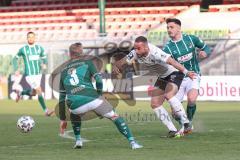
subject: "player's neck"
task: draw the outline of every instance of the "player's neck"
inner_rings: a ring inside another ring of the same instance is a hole
[[[174,38],[173,36],[172,41],[176,42],[181,40],[182,38],[182,34],[180,33],[181,34],[177,34]]]
[[[36,44],[34,43],[30,44],[28,43],[29,46],[34,46]]]

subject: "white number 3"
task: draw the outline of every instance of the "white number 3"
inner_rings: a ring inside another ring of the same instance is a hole
[[[75,85],[73,86],[78,85],[79,81],[79,79],[76,73],[76,69],[75,69],[73,70],[72,71],[72,72],[70,76],[71,76],[70,81],[71,85]]]

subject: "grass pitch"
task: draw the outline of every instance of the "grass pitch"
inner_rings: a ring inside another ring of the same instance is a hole
[[[59,121],[56,116],[50,117],[45,117],[37,101],[20,101],[17,105],[14,101],[6,100],[0,100],[0,160],[55,160],[63,159],[73,160],[77,159],[80,160],[124,160],[155,160],[159,159],[168,160],[217,160],[221,159],[234,160],[238,160],[240,155],[239,151],[240,147],[240,105],[236,102],[198,102],[197,107],[197,113],[194,120],[194,133],[180,139],[169,139],[164,137],[167,133],[167,129],[157,120],[153,118],[149,103],[141,101],[137,102],[136,106],[128,106],[125,102],[120,102],[116,110],[126,119],[134,135],[139,143],[145,146],[143,149],[135,150],[131,150],[127,140],[121,135],[118,132],[114,125],[109,120],[103,119],[95,119],[83,122],[81,131],[82,137],[90,141],[85,143],[83,148],[79,150],[72,149],[74,142],[72,135],[70,122],[68,127],[70,138],[63,138],[58,136],[58,129]],[[16,124],[17,119],[23,115],[29,115],[33,117],[36,123],[32,132],[28,133],[22,133],[17,129]],[[58,101],[47,101],[47,105],[53,108]],[[169,108],[167,105],[165,105],[168,110]]]

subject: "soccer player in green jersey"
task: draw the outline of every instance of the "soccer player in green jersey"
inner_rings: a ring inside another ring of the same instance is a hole
[[[61,122],[60,123],[60,127],[65,128],[66,126],[65,101],[70,111],[70,118],[76,141],[74,148],[81,148],[83,144],[82,143],[80,131],[81,129],[81,119],[83,115],[90,111],[94,111],[98,115],[109,119],[113,121],[120,133],[126,137],[129,142],[132,149],[143,148],[135,140],[128,126],[125,122],[123,118],[119,117],[119,116],[113,109],[112,105],[102,96],[101,96],[103,84],[100,74],[97,71],[92,59],[88,59],[84,58],[82,44],[80,43],[75,43],[70,46],[69,50],[70,56],[70,60],[66,63],[64,65],[61,71],[60,81],[59,88],[60,95],[59,96],[59,113]],[[96,79],[96,90],[92,83],[92,78]]]
[[[190,121],[191,124],[196,110],[196,101],[198,96],[198,92],[200,85],[201,74],[200,71],[198,59],[203,59],[209,56],[210,54],[210,48],[199,38],[193,35],[183,34],[182,35],[181,28],[181,22],[179,19],[173,18],[169,18],[166,20],[167,26],[167,31],[169,36],[171,40],[169,40],[166,44],[163,49],[166,53],[171,54],[172,57],[177,61],[183,65],[186,69],[190,71],[194,71],[197,75],[195,79],[190,79],[189,77],[185,77],[183,80],[179,90],[176,96],[178,99],[182,101],[185,94],[187,95],[187,116]],[[199,53],[198,51],[197,53],[196,48],[200,49]]]
[[[55,112],[47,108],[42,94],[42,90],[40,85],[41,81],[42,74],[41,71],[42,69],[46,69],[47,59],[46,55],[43,48],[39,45],[35,44],[35,33],[33,32],[28,32],[27,35],[27,42],[29,43],[21,48],[13,59],[13,63],[15,74],[16,76],[20,73],[18,69],[18,60],[21,56],[23,58],[25,70],[24,73],[26,77],[26,81],[27,81],[31,88],[32,89],[27,89],[22,91],[16,90],[17,95],[16,102],[20,100],[23,95],[33,96],[38,95],[38,100],[46,116],[50,116]]]

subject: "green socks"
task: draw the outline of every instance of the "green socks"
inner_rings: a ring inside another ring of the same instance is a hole
[[[80,140],[81,136],[80,137],[81,122],[81,117],[78,115],[73,114],[71,113],[70,117],[72,126],[76,140]]]
[[[123,118],[120,117],[116,119],[115,118],[114,122],[120,133],[125,136],[128,140],[130,142],[134,140],[134,139],[130,130],[128,126],[125,122]]]
[[[38,95],[38,100],[43,110],[46,111],[47,108],[43,97],[42,95]]]
[[[23,90],[21,93],[21,95],[26,95],[31,96],[31,94],[32,90],[30,89],[26,89],[28,90]]]
[[[38,95],[38,100],[43,110],[46,111],[47,109],[44,99],[42,95]],[[30,89],[26,89],[28,90],[23,90],[21,93],[21,95],[26,95],[31,96],[32,94],[32,90]]]
[[[196,104],[192,104],[194,105],[188,105],[187,108],[187,116],[190,122],[191,121],[193,120],[194,113],[195,115],[196,108]]]

